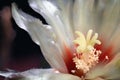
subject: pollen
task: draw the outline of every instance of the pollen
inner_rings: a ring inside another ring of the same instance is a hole
[[[73,58],[73,61],[75,64],[76,69],[82,71],[84,73],[86,73],[93,67],[97,64],[99,60],[99,56],[101,53],[101,51],[100,50],[96,50],[94,47],[95,44],[99,44],[100,46],[101,42],[97,39],[98,37],[98,33],[96,33],[92,36],[93,31],[91,30],[89,30],[86,37],[85,38],[84,34],[78,31],[75,32],[78,36],[73,42],[77,45],[76,50],[76,52]]]

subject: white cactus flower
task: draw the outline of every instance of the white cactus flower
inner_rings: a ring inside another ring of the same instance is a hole
[[[50,73],[49,74],[49,70],[46,69],[41,70],[44,74],[40,73],[37,76],[37,78],[34,76],[27,80],[82,80],[106,80],[110,79],[115,80],[119,80],[120,78],[119,73],[120,75],[120,52],[119,54],[120,46],[120,35],[119,37],[120,29],[120,0],[29,0],[29,4],[33,10],[37,12],[44,17],[48,25],[43,24],[40,20],[25,13],[19,9],[17,8],[15,4],[12,4],[12,14],[14,19],[18,25],[20,27],[28,32],[32,38],[35,43],[39,44],[44,56],[53,69],[56,69]],[[47,74],[46,70],[48,71],[48,73]]]

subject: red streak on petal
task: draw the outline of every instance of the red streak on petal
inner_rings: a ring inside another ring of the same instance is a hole
[[[105,50],[104,47],[104,45],[102,44],[100,45],[95,45],[95,47],[97,50],[101,50],[102,52],[102,53],[99,57],[99,62],[101,63],[103,63],[106,62],[104,63],[108,62],[107,63],[111,61],[113,59],[114,55],[113,54],[113,50],[114,46],[112,45],[108,46]],[[107,55],[108,59],[108,61],[106,58]],[[102,43],[103,43],[103,42],[102,41]]]
[[[75,64],[72,59],[73,59],[73,54],[69,47],[68,48],[65,44],[64,46],[65,52],[66,54],[64,60],[67,67],[69,73],[71,73],[71,70],[74,70],[75,66]]]
[[[113,59],[114,55],[112,54],[113,52],[113,46],[112,45],[108,47],[107,48],[105,51],[103,51],[99,58],[99,61],[102,62],[107,62],[105,61],[109,62]],[[104,58],[107,56],[108,58],[108,60]]]
[[[74,62],[73,61],[73,57],[74,57],[73,53],[70,49],[70,48],[65,45],[64,44],[65,54],[66,52],[66,57],[64,58],[65,62],[66,65],[69,73],[80,77],[83,76],[84,76],[84,75],[83,71],[77,69]],[[75,70],[75,73],[72,73],[71,70]],[[76,46],[75,45],[75,47],[76,47]]]

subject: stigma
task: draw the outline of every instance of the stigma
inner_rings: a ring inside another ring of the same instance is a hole
[[[96,50],[94,46],[97,44],[99,45],[101,44],[100,40],[96,39],[98,38],[98,33],[95,33],[93,36],[93,30],[90,30],[88,31],[86,36],[84,36],[84,34],[78,31],[74,32],[77,34],[77,38],[73,41],[75,45],[77,45],[75,50],[76,52],[74,54],[73,61],[75,64],[75,68],[76,68],[75,70],[71,70],[71,71],[73,74],[79,71],[83,73],[84,74],[86,73],[99,62],[99,56],[102,52],[100,50]]]

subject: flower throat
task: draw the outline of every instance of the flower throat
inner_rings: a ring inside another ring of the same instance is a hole
[[[98,34],[96,33],[93,35],[92,36],[93,31],[91,30],[89,30],[86,37],[83,35],[84,34],[78,31],[74,32],[77,34],[78,37],[72,42],[76,45],[75,54],[74,52],[74,57],[72,59],[75,64],[75,69],[70,71],[72,72],[70,73],[77,75],[82,75],[80,74],[84,75],[86,73],[93,67],[97,64],[99,60],[99,56],[101,53],[101,51],[99,50],[97,50],[94,48],[95,44],[101,45],[100,44],[102,43],[96,38],[98,38]]]

